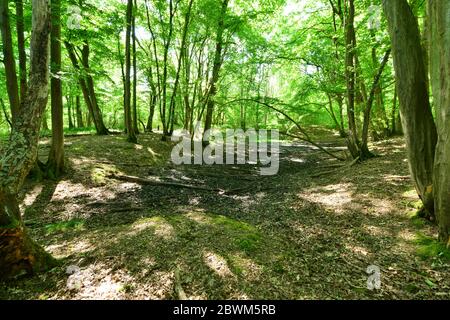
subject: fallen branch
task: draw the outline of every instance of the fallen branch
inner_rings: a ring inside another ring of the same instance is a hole
[[[174,273],[175,279],[174,283],[175,287],[175,293],[176,293],[179,300],[188,300],[187,296],[183,289],[181,285],[181,279],[179,269],[177,268]]]
[[[342,165],[332,170],[327,171],[318,173],[310,176],[313,178],[317,178],[325,175],[334,173],[343,169],[347,169],[352,167],[357,164],[360,160],[360,157],[358,157],[351,162],[345,165]]]
[[[286,132],[281,134],[299,139],[299,140],[307,142],[313,145],[318,148],[325,153],[340,161],[346,161],[346,159],[338,156],[330,152],[318,144],[319,143],[314,142],[306,131],[300,124],[299,122],[295,120],[285,112],[264,101],[260,101],[259,99],[238,99],[231,101],[227,102],[227,104],[246,101],[253,102],[265,106],[270,109],[282,115],[287,119],[294,124],[303,136],[304,137],[292,135]]]
[[[145,185],[162,186],[181,188],[191,189],[196,190],[202,190],[206,191],[219,192],[224,191],[220,189],[214,189],[202,186],[190,185],[178,183],[168,182],[157,181],[138,177],[133,176],[121,175],[112,174],[107,176],[107,178],[128,182],[131,182]]]

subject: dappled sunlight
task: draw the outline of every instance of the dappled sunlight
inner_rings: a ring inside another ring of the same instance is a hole
[[[67,289],[70,290],[76,299],[87,300],[116,300],[125,298],[125,294],[124,285],[128,282],[133,281],[132,277],[122,270],[113,270],[107,266],[101,263],[97,263],[82,269],[68,276],[67,281]]]
[[[55,257],[60,258],[64,258],[69,256],[73,254],[79,255],[85,253],[95,250],[96,244],[92,243],[92,242],[85,239],[79,240],[80,239],[75,239],[71,241],[65,241],[61,244],[57,244],[48,246],[46,248],[47,251],[52,253]]]
[[[197,211],[195,212],[190,212],[185,215],[188,218],[198,223],[203,224],[212,224],[212,219],[202,211]]]
[[[169,223],[162,217],[156,217],[148,219],[143,219],[136,222],[131,226],[131,230],[128,234],[135,236],[140,233],[148,229],[152,229],[152,230],[156,236],[167,240],[174,237],[175,233],[173,226]]]
[[[27,207],[33,205],[33,204],[36,200],[43,190],[44,186],[43,184],[38,184],[40,185],[37,185],[31,190],[27,192],[23,201],[23,206]]]
[[[386,182],[396,185],[402,185],[406,182],[410,181],[410,176],[408,175],[394,175],[390,174],[388,175],[384,175],[383,178]]]
[[[364,231],[365,231],[370,235],[374,237],[388,237],[392,235],[385,229],[379,226],[370,225],[366,225],[364,226],[363,227]]]
[[[346,249],[354,254],[358,255],[367,256],[371,255],[371,254],[368,249],[358,245],[350,243],[348,243],[348,242],[344,244],[345,249]]]
[[[376,216],[388,214],[392,214],[396,213],[397,209],[395,209],[391,201],[390,200],[382,199],[376,199],[370,198],[368,200],[370,204],[368,208],[367,208],[369,213]]]
[[[286,159],[288,160],[288,161],[296,163],[305,163],[306,161],[305,159],[301,158],[294,157],[290,157]]]
[[[251,259],[243,256],[243,255],[239,253],[237,254],[233,254],[230,258],[232,262],[233,266],[242,276],[244,278],[248,281],[255,281],[259,279],[263,272],[263,268]]]
[[[59,182],[51,199],[52,202],[59,201],[63,201],[72,198],[81,194],[85,194],[89,196],[92,200],[101,200],[105,201],[110,200],[115,198],[116,194],[114,191],[99,187],[87,187],[80,183],[73,183],[69,181],[63,180]]]
[[[291,222],[291,226],[298,236],[298,240],[302,240],[309,241],[314,239],[315,238],[320,237],[324,237],[327,233],[323,228],[318,225],[309,226],[295,221],[296,222]]]
[[[336,209],[338,212],[342,212],[345,206],[353,201],[353,192],[349,189],[353,186],[350,184],[343,184],[338,184],[328,185],[324,187],[317,187],[310,189],[304,191],[303,193],[299,194],[299,197],[312,202],[323,205],[330,208]]]
[[[407,242],[411,242],[417,239],[417,234],[415,233],[410,230],[402,230],[398,232],[397,237],[403,241]]]
[[[233,277],[235,276],[231,271],[226,260],[222,257],[219,255],[212,252],[207,251],[203,253],[203,259],[206,265],[212,270],[220,276],[225,278],[228,277]]]

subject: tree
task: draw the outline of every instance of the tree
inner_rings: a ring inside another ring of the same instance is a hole
[[[397,89],[403,128],[405,135],[411,174],[417,191],[428,214],[432,216],[434,211],[433,184],[433,171],[437,137],[436,127],[433,119],[427,87],[427,76],[425,70],[425,64],[417,21],[411,9],[406,0],[384,0],[383,5],[387,20],[392,44],[392,50],[397,83]]]
[[[11,137],[0,160],[0,277],[4,278],[16,275],[24,271],[30,273],[43,270],[55,264],[53,258],[31,239],[24,225],[21,214],[17,197],[26,177],[36,162],[41,120],[48,98],[49,66],[50,15],[49,4],[47,0],[33,0],[32,5],[33,25],[32,30],[30,76],[27,93],[22,101],[21,105],[11,132]]]
[[[428,6],[430,30],[429,39],[434,48],[429,48],[430,58],[431,80],[436,110],[436,122],[438,138],[436,146],[433,189],[434,193],[436,217],[439,225],[439,233],[441,241],[450,246],[450,140],[450,32],[449,28],[450,24],[450,3],[447,1],[433,0],[428,0]]]
[[[223,0],[220,13],[218,24],[216,39],[216,48],[214,58],[214,63],[213,67],[212,76],[209,86],[209,90],[207,96],[207,104],[205,122],[205,126],[204,128],[205,132],[211,128],[215,102],[214,100],[217,92],[217,83],[219,79],[223,58],[222,56],[223,52],[223,47],[224,41],[223,36],[225,29],[225,18],[227,11],[229,0]]]
[[[133,94],[132,107],[133,129],[135,134],[139,134],[138,122],[137,101],[137,83],[138,79],[137,56],[136,44],[137,40],[136,35],[136,22],[137,6],[137,2],[138,1],[134,0],[134,4],[132,14],[132,54],[133,76]]]
[[[9,0],[2,0],[0,3],[0,30],[2,38],[3,46],[3,61],[5,68],[6,79],[6,83],[12,117],[12,122],[14,122],[18,115],[20,102],[19,93],[16,70],[16,64],[14,54],[9,15],[9,7],[8,9]]]
[[[24,17],[23,6],[23,0],[15,0],[16,6],[16,25],[17,41],[19,58],[20,92],[20,96],[22,99],[25,95],[27,90],[27,59],[25,47],[25,37],[24,33],[25,29]]]
[[[84,127],[82,110],[81,109],[80,97],[77,93],[75,100],[76,114],[77,124],[77,128],[82,128]]]
[[[125,97],[124,99],[125,105],[124,103],[125,120],[127,132],[127,141],[133,143],[137,143],[137,139],[136,134],[134,130],[132,118],[131,105],[131,37],[133,14],[133,0],[128,0],[127,4],[126,19],[126,38],[125,61],[125,82],[124,93]]]
[[[69,57],[75,70],[78,72],[78,77],[79,85],[81,89],[87,108],[88,108],[91,119],[93,119],[97,134],[100,135],[107,135],[109,132],[104,123],[101,111],[98,105],[95,93],[94,83],[91,75],[88,74],[89,70],[89,44],[85,41],[82,52],[82,57],[83,69],[81,68],[79,63],[75,46],[66,40],[64,43]]]
[[[180,75],[182,66],[183,58],[186,58],[186,53],[187,49],[186,46],[188,30],[191,17],[191,13],[193,2],[193,0],[189,0],[188,8],[185,17],[184,25],[182,33],[182,37],[180,49],[180,54],[179,56],[177,69],[175,78],[175,82],[172,95],[170,101],[169,115],[169,119],[168,123],[170,127],[169,133],[172,134],[174,130],[175,114],[175,110],[177,93],[180,80]]]
[[[51,14],[52,18],[51,37],[51,72],[52,76],[51,81],[51,100],[52,142],[47,165],[47,175],[51,177],[58,177],[64,170],[64,138],[63,115],[63,99],[61,75],[61,0],[51,0]]]

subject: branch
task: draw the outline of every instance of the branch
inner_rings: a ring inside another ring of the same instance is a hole
[[[320,149],[320,150],[336,159],[342,161],[346,161],[346,159],[340,157],[330,152],[312,140],[311,138],[301,125],[286,113],[283,111],[263,101],[255,99],[239,99],[228,102],[228,104],[238,102],[247,101],[257,103],[267,107],[281,114],[294,124],[298,129],[304,137],[288,134],[287,132],[282,134],[286,135],[309,143]]]
[[[9,125],[11,130],[12,130],[12,124],[7,113],[6,108],[4,102],[2,98],[0,98],[0,102],[5,118],[5,119]]]

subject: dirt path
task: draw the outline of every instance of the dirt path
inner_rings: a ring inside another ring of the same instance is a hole
[[[312,147],[298,143],[285,144],[282,148],[279,175],[272,177],[260,177],[255,166],[172,166],[167,160],[172,146],[160,142],[157,135],[140,136],[142,145],[134,146],[124,143],[122,137],[88,137],[68,139],[66,148],[72,168],[61,181],[42,184],[29,184],[23,205],[26,220],[35,238],[63,262],[61,267],[30,279],[22,279],[0,286],[0,298],[81,299],[178,299],[181,288],[189,299],[331,299],[449,298],[450,271],[446,252],[439,254],[439,248],[428,238],[436,235],[433,226],[409,217],[416,209],[417,200],[409,179],[403,144],[400,138],[372,146],[381,157],[356,166],[337,168],[335,162]],[[199,190],[172,187],[143,185],[106,178],[111,174],[122,174],[163,181],[203,186],[231,192]],[[381,268],[381,290],[367,290],[367,268],[370,264]],[[343,142],[328,138],[322,143],[335,146]],[[67,266],[73,266],[74,274],[67,274]],[[44,142],[41,149],[43,156],[48,150]]]

